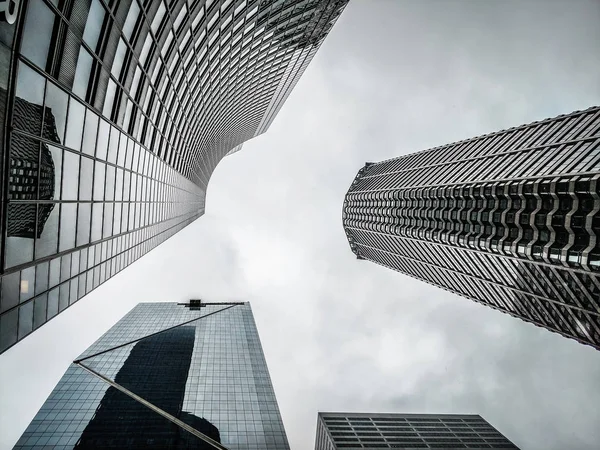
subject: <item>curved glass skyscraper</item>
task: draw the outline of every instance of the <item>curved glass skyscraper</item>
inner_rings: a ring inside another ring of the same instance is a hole
[[[352,251],[361,259],[367,259],[469,298],[501,311],[600,349],[600,106],[443,146],[374,164],[369,163],[359,171],[344,200],[343,223]]]
[[[225,155],[239,150],[242,143],[267,129],[348,1],[342,0],[26,0],[13,2],[0,18],[0,136],[2,203],[0,222],[2,229],[1,254],[0,353],[118,272],[203,214],[206,188],[214,168]]]

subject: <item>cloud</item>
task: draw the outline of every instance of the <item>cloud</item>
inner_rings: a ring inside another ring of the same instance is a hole
[[[598,2],[413,2],[352,0],[268,132],[246,144],[242,151],[224,159],[215,172],[208,187],[206,215],[114,278],[0,357],[0,403],[2,411],[0,447],[6,447],[16,440],[64,371],[68,363],[139,301],[179,301],[198,296],[215,301],[250,300],[291,445],[297,449],[313,449],[317,410],[479,413],[523,449],[594,449],[599,441],[600,352],[374,264],[356,259],[348,247],[340,220],[343,196],[364,161],[376,161],[590,106],[600,102],[600,30],[597,26],[600,10]]]

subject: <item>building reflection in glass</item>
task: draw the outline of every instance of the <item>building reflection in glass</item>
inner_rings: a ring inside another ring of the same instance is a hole
[[[52,155],[46,143],[37,141],[20,134],[14,134],[12,142],[10,156],[9,181],[9,199],[16,201],[42,201],[54,199],[55,191],[55,167]],[[8,210],[7,236],[33,239],[41,237],[46,222],[55,206],[53,203],[40,203],[37,207],[32,203],[20,203],[13,202]],[[33,135],[39,135],[40,131],[43,138],[60,144],[55,121],[51,108],[29,102],[16,96],[14,106],[14,126]]]
[[[240,149],[242,143],[266,131],[349,0],[303,0],[117,1],[95,0],[64,2],[37,0],[22,3],[17,21],[13,27],[0,26],[0,64],[16,70],[0,71],[0,119],[9,126],[0,131],[0,153],[12,152],[16,157],[0,171],[3,186],[11,185],[3,201],[8,203],[0,220],[3,230],[1,241],[0,354],[158,245],[204,214],[206,189],[214,169],[223,157]]]
[[[213,449],[198,437],[160,415],[153,407],[160,409],[231,450],[290,450],[250,305],[246,303],[205,305],[195,308],[190,301],[190,308],[173,303],[143,303],[138,305],[86,351],[66,372],[16,444],[15,449],[50,447],[56,449],[103,449],[120,448],[189,449]],[[149,403],[150,407],[122,392],[116,388],[124,388]],[[102,377],[115,382],[117,387],[111,386]],[[88,372],[82,366],[94,371],[100,376]]]
[[[182,411],[185,389],[194,347],[195,328],[190,326],[178,328],[144,339],[136,344],[116,376],[114,381],[158,407],[220,443],[219,430],[208,421],[193,414]],[[88,424],[75,448],[80,449],[105,448],[140,448],[173,449],[188,448],[209,449],[213,448],[137,401],[111,386],[106,392],[96,410],[94,417]]]

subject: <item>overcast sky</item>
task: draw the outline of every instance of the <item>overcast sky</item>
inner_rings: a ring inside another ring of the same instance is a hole
[[[268,132],[219,164],[209,186],[206,215],[0,356],[0,448],[10,448],[25,429],[71,361],[140,301],[181,301],[197,296],[211,301],[250,300],[292,449],[313,449],[317,411],[479,413],[522,449],[597,449],[600,436],[600,352],[374,264],[356,260],[345,239],[341,222],[342,199],[358,169],[367,161],[376,161],[600,104],[600,1],[448,1],[352,0]]]

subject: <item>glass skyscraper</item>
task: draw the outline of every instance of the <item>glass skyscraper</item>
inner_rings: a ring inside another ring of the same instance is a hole
[[[437,414],[337,413],[318,412],[315,450],[364,449],[392,448],[399,449],[452,449],[456,448],[473,449],[519,449],[479,415]]]
[[[345,198],[343,206],[343,224],[351,248],[356,256],[396,270],[599,349],[600,341],[600,106],[376,163],[368,163],[360,169]]]
[[[200,305],[200,301],[192,301],[188,304],[162,303],[143,303],[138,305],[79,357],[69,368],[17,443],[16,449],[47,447],[57,449],[115,448],[196,449],[285,450],[289,447],[251,309],[249,303]],[[208,441],[202,440],[197,434],[208,437]]]
[[[0,310],[0,353],[203,214],[207,184],[218,162],[226,155],[239,150],[244,141],[265,132],[349,0],[32,0],[9,2],[0,18],[0,180],[2,192],[0,256],[1,293]]]

